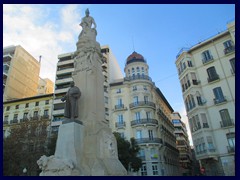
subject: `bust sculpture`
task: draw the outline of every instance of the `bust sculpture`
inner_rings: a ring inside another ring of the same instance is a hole
[[[71,82],[70,86],[71,86],[68,91],[66,95],[62,98],[61,99],[63,102],[66,101],[65,106],[64,113],[64,117],[72,119],[74,119],[78,117],[78,99],[79,99],[81,95],[81,91],[80,90],[77,86],[76,87],[74,82]]]

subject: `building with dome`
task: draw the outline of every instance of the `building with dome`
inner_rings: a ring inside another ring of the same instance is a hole
[[[132,137],[134,137],[140,147],[139,157],[142,159],[142,167],[138,174],[144,176],[170,176],[179,175],[179,152],[176,148],[176,138],[174,134],[174,127],[171,121],[171,115],[174,111],[162,93],[149,76],[149,67],[146,61],[142,55],[134,51],[131,55],[128,56],[126,62],[124,70],[125,74],[125,78],[117,79],[109,84],[109,124],[113,132],[118,132],[120,135],[128,140]]]

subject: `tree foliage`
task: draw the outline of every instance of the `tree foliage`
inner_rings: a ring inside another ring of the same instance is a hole
[[[133,138],[130,139],[130,143],[129,141],[122,138],[120,134],[116,132],[114,132],[115,138],[116,136],[118,151],[118,156],[120,161],[127,170],[128,170],[132,169],[135,173],[137,171],[141,168],[142,162],[142,160],[141,159],[137,157],[138,151],[139,153],[140,148],[137,144],[135,139]]]
[[[27,175],[37,175],[40,171],[37,164],[37,160],[43,155],[49,154],[50,150],[47,150],[47,139],[48,135],[47,132],[47,128],[50,122],[46,120],[40,120],[36,121],[31,121],[23,122],[13,125],[11,125],[10,130],[10,135],[4,139],[3,144],[3,176],[16,176],[23,175],[23,169],[26,168],[27,170]]]

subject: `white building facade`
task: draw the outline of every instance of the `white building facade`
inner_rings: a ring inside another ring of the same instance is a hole
[[[178,167],[178,151],[176,148],[176,139],[174,135],[174,127],[170,120],[173,110],[159,89],[155,85],[154,83],[148,75],[149,68],[147,63],[143,56],[135,52],[133,52],[127,59],[124,71],[125,71],[125,78],[116,80],[110,84],[109,102],[110,106],[109,112],[110,120],[110,126],[113,132],[118,132],[120,135],[128,140],[132,137],[134,137],[140,147],[139,157],[141,158],[143,163],[141,169],[137,174],[141,176],[168,176],[179,175]]]
[[[53,112],[52,123],[51,123],[53,131],[57,132],[58,130],[59,125],[61,125],[64,117],[64,105],[65,103],[61,101],[61,99],[67,92],[70,86],[70,82],[73,82],[72,73],[74,70],[74,52],[70,53],[62,54],[58,56],[59,62],[58,60],[57,67],[55,85],[54,99],[53,104]],[[115,79],[118,79],[123,77],[120,68],[114,55],[109,47],[109,46],[106,45],[101,47],[101,52],[103,56],[104,61],[102,65],[102,70],[105,80],[103,86],[104,90],[105,108],[105,123],[109,123],[109,97],[108,93],[109,89],[109,83]],[[81,91],[81,86],[80,89]]]
[[[205,175],[235,175],[235,22],[228,23],[228,29],[188,49],[184,49],[178,54],[176,62],[184,100],[191,131],[197,160],[200,160],[200,164],[205,170]]]

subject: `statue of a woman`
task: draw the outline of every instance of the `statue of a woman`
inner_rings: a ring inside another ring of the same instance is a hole
[[[85,36],[91,36],[91,32],[94,32],[95,36],[97,33],[96,28],[96,24],[94,19],[92,18],[94,17],[89,16],[90,12],[89,13],[89,9],[86,9],[85,14],[86,15],[83,19],[82,17],[82,20],[80,24],[81,27],[82,25],[82,32],[80,33],[80,37]],[[94,27],[92,29],[92,25],[93,23]]]

